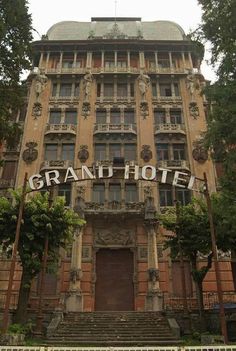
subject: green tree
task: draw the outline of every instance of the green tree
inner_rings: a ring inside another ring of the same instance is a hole
[[[21,107],[23,103],[23,99],[26,94],[25,89],[21,83],[21,76],[23,71],[30,68],[31,47],[30,43],[32,40],[32,28],[31,15],[28,13],[27,0],[0,0],[0,143],[6,141],[10,147],[14,146],[18,141],[21,132],[19,124],[15,123],[12,119],[14,115]]]
[[[78,215],[71,210],[65,208],[63,197],[56,197],[50,207],[47,194],[41,195],[40,193],[28,199],[25,203],[21,227],[18,251],[22,268],[22,274],[18,305],[16,313],[16,323],[25,323],[27,318],[27,305],[29,297],[30,288],[33,278],[37,276],[41,269],[41,265],[44,249],[45,236],[48,235],[49,240],[48,253],[51,264],[57,262],[60,247],[66,247],[68,243],[72,241],[73,233],[76,227],[81,226],[84,222]],[[19,206],[20,196],[19,192],[14,192],[14,204],[6,198],[0,198],[0,225],[1,241],[4,251],[10,253],[12,245],[14,241]]]

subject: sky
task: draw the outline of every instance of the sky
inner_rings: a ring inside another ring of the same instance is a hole
[[[92,17],[123,17],[141,17],[143,21],[168,20],[178,23],[184,30],[186,34],[195,29],[201,21],[201,9],[196,0],[108,0],[28,0],[29,6],[29,12],[32,14],[33,26],[36,31],[34,37],[35,40],[39,40],[42,35],[46,33],[51,26],[56,23],[62,21],[90,21]],[[207,59],[209,59],[209,54],[206,49],[206,56],[201,68],[206,79],[214,81],[215,77],[213,70],[207,64]]]

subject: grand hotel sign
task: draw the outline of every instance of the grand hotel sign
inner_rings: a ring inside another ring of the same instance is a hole
[[[87,180],[92,180],[107,179],[117,177],[116,172],[118,170],[111,165],[109,166],[100,165],[95,168],[89,168],[88,166],[82,165],[82,167],[78,169],[74,169],[73,167],[69,167],[61,172],[58,170],[53,170],[47,171],[43,174],[34,174],[29,179],[29,185],[32,190],[39,190],[43,188],[66,183]],[[132,166],[128,165],[121,168],[122,175],[119,177],[125,180],[134,180],[155,181],[163,184],[167,183],[180,188],[185,188],[192,190],[197,178],[189,173],[180,171],[175,171],[165,168],[157,168],[151,165],[146,165],[141,167],[137,165]]]

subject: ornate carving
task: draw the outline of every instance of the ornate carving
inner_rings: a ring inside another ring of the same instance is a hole
[[[190,102],[189,107],[190,115],[195,119],[197,119],[199,116],[199,109],[196,102]]]
[[[107,33],[104,37],[107,39],[125,39],[126,37],[126,35],[122,32],[121,31],[117,23],[113,23],[115,24],[113,25],[111,31]]]
[[[84,79],[83,84],[84,82],[83,86],[84,90],[84,97],[85,101],[88,101],[91,93],[91,85],[93,81],[93,74],[92,76],[91,72],[87,71],[83,79]]]
[[[149,281],[155,283],[157,281],[159,281],[160,277],[159,270],[155,268],[149,268],[148,271],[148,277]]]
[[[142,101],[140,104],[140,108],[141,114],[143,117],[143,119],[146,119],[146,117],[148,114],[148,103],[146,101]]]
[[[36,80],[35,86],[36,100],[38,103],[41,94],[44,90],[46,86],[48,79],[45,74],[45,73],[44,69],[40,69],[39,73],[37,75],[35,80]]]
[[[145,161],[143,162],[149,162],[152,158],[152,151],[150,149],[150,145],[143,145],[142,148],[142,150],[140,154],[141,158]]]
[[[81,269],[74,269],[76,268],[70,270],[70,281],[73,281],[71,282],[76,283],[76,281],[80,281],[82,278],[82,276],[83,274]]]
[[[42,115],[42,104],[39,102],[35,102],[32,109],[32,116],[36,119]]]
[[[144,188],[144,192],[145,200],[147,197],[151,197],[152,195],[152,188],[149,186],[145,186]]]
[[[29,148],[24,150],[22,155],[23,159],[26,163],[30,163],[36,160],[38,156],[38,151],[34,149],[39,145],[35,142],[27,142],[26,145]]]
[[[110,229],[100,229],[102,230],[96,232],[95,237],[95,244],[99,246],[107,246],[111,245],[120,246],[132,246],[134,243],[134,237],[132,232],[128,230],[122,230],[117,227],[115,227]]]
[[[82,107],[82,115],[84,118],[85,119],[90,115],[91,107],[90,103],[88,101],[84,101]]]
[[[191,72],[193,71],[189,70],[189,74],[187,75],[186,82],[187,88],[189,91],[191,98],[191,102],[193,102],[193,98],[195,91],[199,89],[199,83],[197,81],[196,76]]]
[[[146,75],[142,72],[141,72],[137,79],[141,97],[141,101],[146,101],[146,93],[150,84],[150,79],[148,75]]]
[[[196,161],[200,163],[205,163],[208,158],[208,153],[202,142],[202,140],[198,140],[193,143],[194,147],[193,152],[192,150],[192,155],[195,161]]]
[[[154,198],[150,196],[148,196],[145,201],[145,221],[155,220],[156,218],[156,208],[154,204]]]
[[[81,145],[80,147],[80,151],[78,152],[78,156],[79,160],[83,163],[86,162],[86,161],[89,157],[88,146],[86,145]]]

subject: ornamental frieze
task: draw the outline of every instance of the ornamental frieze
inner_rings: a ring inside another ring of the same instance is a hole
[[[120,229],[117,227],[118,228],[104,229],[106,228],[99,230],[95,233],[95,245],[100,246],[133,246],[134,242],[134,234],[132,231],[128,230],[124,230]]]
[[[26,163],[30,163],[36,160],[38,156],[38,150],[35,150],[35,148],[39,145],[35,142],[27,142],[26,145],[27,149],[24,150],[22,155],[23,159]]]

